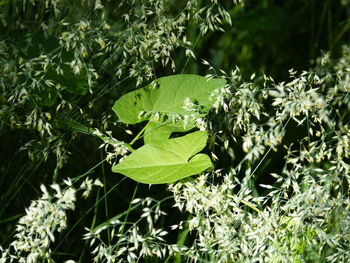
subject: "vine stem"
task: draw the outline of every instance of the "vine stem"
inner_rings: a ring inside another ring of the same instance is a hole
[[[139,138],[144,132],[146,128],[147,125],[145,125],[142,129],[135,137],[129,144],[130,148],[131,146],[132,145],[139,139]]]

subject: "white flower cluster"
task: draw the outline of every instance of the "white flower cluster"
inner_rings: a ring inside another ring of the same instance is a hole
[[[104,134],[97,129],[95,129],[92,134],[98,137],[104,141],[100,146],[99,148],[104,148],[107,154],[106,160],[110,163],[113,164],[118,156],[124,156],[130,152],[132,148],[125,143],[114,138],[113,137],[111,132],[106,130],[106,134]],[[113,147],[113,151],[109,151],[109,147]]]
[[[41,185],[42,196],[38,200],[32,201],[31,205],[26,210],[26,215],[20,219],[16,227],[15,240],[11,243],[9,248],[0,250],[1,254],[0,262],[5,263],[19,262],[20,263],[54,262],[51,256],[50,244],[55,241],[55,231],[60,232],[67,227],[67,218],[66,211],[75,209],[76,194],[76,190],[70,186],[66,189],[62,190],[58,184],[54,184],[49,187],[55,192],[52,195],[44,185]]]

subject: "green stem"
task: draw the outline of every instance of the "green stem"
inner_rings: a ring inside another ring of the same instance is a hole
[[[107,186],[106,177],[104,163],[102,163],[101,168],[102,168],[103,182],[103,187],[104,193],[105,199],[104,197],[105,214],[107,221],[109,217],[109,215],[108,204],[106,196],[107,191],[106,184]],[[111,245],[111,235],[110,230],[107,226],[107,228],[108,244]],[[103,153],[101,149],[100,148],[100,154],[102,160],[103,158]]]
[[[132,205],[132,201],[133,201],[136,195],[139,183],[137,183],[135,188],[130,202],[129,205],[126,216],[125,217],[123,224],[120,229],[119,233],[122,234],[124,231],[125,226],[128,219],[129,213],[130,210]]]
[[[241,202],[250,208],[259,213],[262,213],[262,211],[254,206],[254,205],[247,201],[243,200],[241,200]]]
[[[131,148],[131,144],[132,146],[139,138],[144,132],[145,130],[147,125],[145,125],[142,129],[135,137],[130,143],[129,145]]]
[[[129,214],[132,209],[131,210],[132,206],[132,202],[134,199],[135,198],[139,183],[137,183],[132,196],[131,200],[130,200],[128,209],[127,209],[125,218],[123,223],[119,231],[119,234],[123,234],[125,226],[127,222]],[[119,247],[119,243],[116,247],[115,251],[118,251]]]

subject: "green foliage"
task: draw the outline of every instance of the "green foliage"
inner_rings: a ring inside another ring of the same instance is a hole
[[[129,156],[125,157],[122,161],[112,168],[113,171],[121,173],[135,180],[143,183],[152,184],[173,183],[178,180],[204,171],[212,165],[209,157],[204,154],[196,154],[205,147],[207,139],[207,133],[203,131],[199,131],[177,138],[154,142],[145,145],[135,151]]]
[[[215,90],[224,86],[226,82],[222,79],[214,79],[208,80],[207,78],[195,75],[181,74],[160,78],[143,88],[129,93],[117,100],[113,107],[113,109],[122,123],[133,124],[147,120],[151,120],[157,122],[161,116],[164,122],[165,115],[170,120],[178,115],[190,115],[191,113],[186,108],[184,103],[186,99],[195,102],[198,106],[197,113],[198,117],[209,112],[213,103],[210,99],[210,96]]]
[[[189,120],[186,125],[184,123],[181,119],[177,121],[173,123],[173,122],[166,121],[160,122],[149,121],[145,127],[144,138],[144,143],[147,144],[168,139],[173,132],[185,132],[193,128],[193,123]]]
[[[240,1],[206,0],[168,0],[120,1],[98,0],[81,1],[59,0],[0,0],[0,211],[0,262],[10,263],[137,262],[205,262],[344,263],[350,261],[349,125],[350,121],[349,71],[350,1],[284,0],[245,1],[244,5],[236,5]],[[133,179],[153,185],[140,184],[124,176],[117,176],[111,171],[110,166]],[[119,117],[119,122],[111,109],[113,105]],[[135,87],[146,87],[135,91]]]
[[[211,166],[210,158],[205,154],[194,155],[206,146],[207,134],[203,132],[195,132],[179,138],[168,139],[172,132],[184,132],[195,127],[195,120],[204,116],[211,108],[214,102],[211,96],[214,91],[223,87],[227,81],[220,79],[208,79],[204,77],[193,75],[175,75],[158,79],[147,86],[141,89],[128,93],[115,102],[113,109],[121,121],[127,124],[133,124],[147,120],[149,121],[145,128],[145,145],[134,152],[129,156],[124,158],[122,162],[113,167],[112,171],[121,173],[139,182],[151,184],[172,183],[178,180],[201,172]],[[195,104],[188,105],[191,101],[195,101]],[[191,108],[188,106],[196,106]]]

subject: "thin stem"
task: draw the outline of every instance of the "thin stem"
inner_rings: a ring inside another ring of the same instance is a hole
[[[262,211],[249,202],[244,200],[240,200],[242,201],[240,202],[244,204],[255,211],[259,213],[262,213]]]
[[[132,203],[132,199],[133,201],[136,195],[139,183],[137,183],[135,188],[130,202],[129,205],[126,216],[125,217],[123,224],[120,229],[119,233],[122,234],[124,231],[125,226],[128,219],[130,208],[131,210]]]
[[[109,217],[109,215],[108,204],[106,196],[107,191],[106,184],[106,177],[104,164],[102,163],[101,167],[102,171],[103,179],[103,188],[105,199],[104,197],[105,214],[107,221]],[[109,244],[110,246],[111,242],[111,235],[110,230],[107,226],[108,245]],[[101,149],[100,151],[101,159],[103,159],[103,154]]]
[[[139,138],[144,132],[146,128],[147,125],[145,125],[142,129],[135,137],[129,144],[130,148],[131,146],[132,145],[139,139]]]

